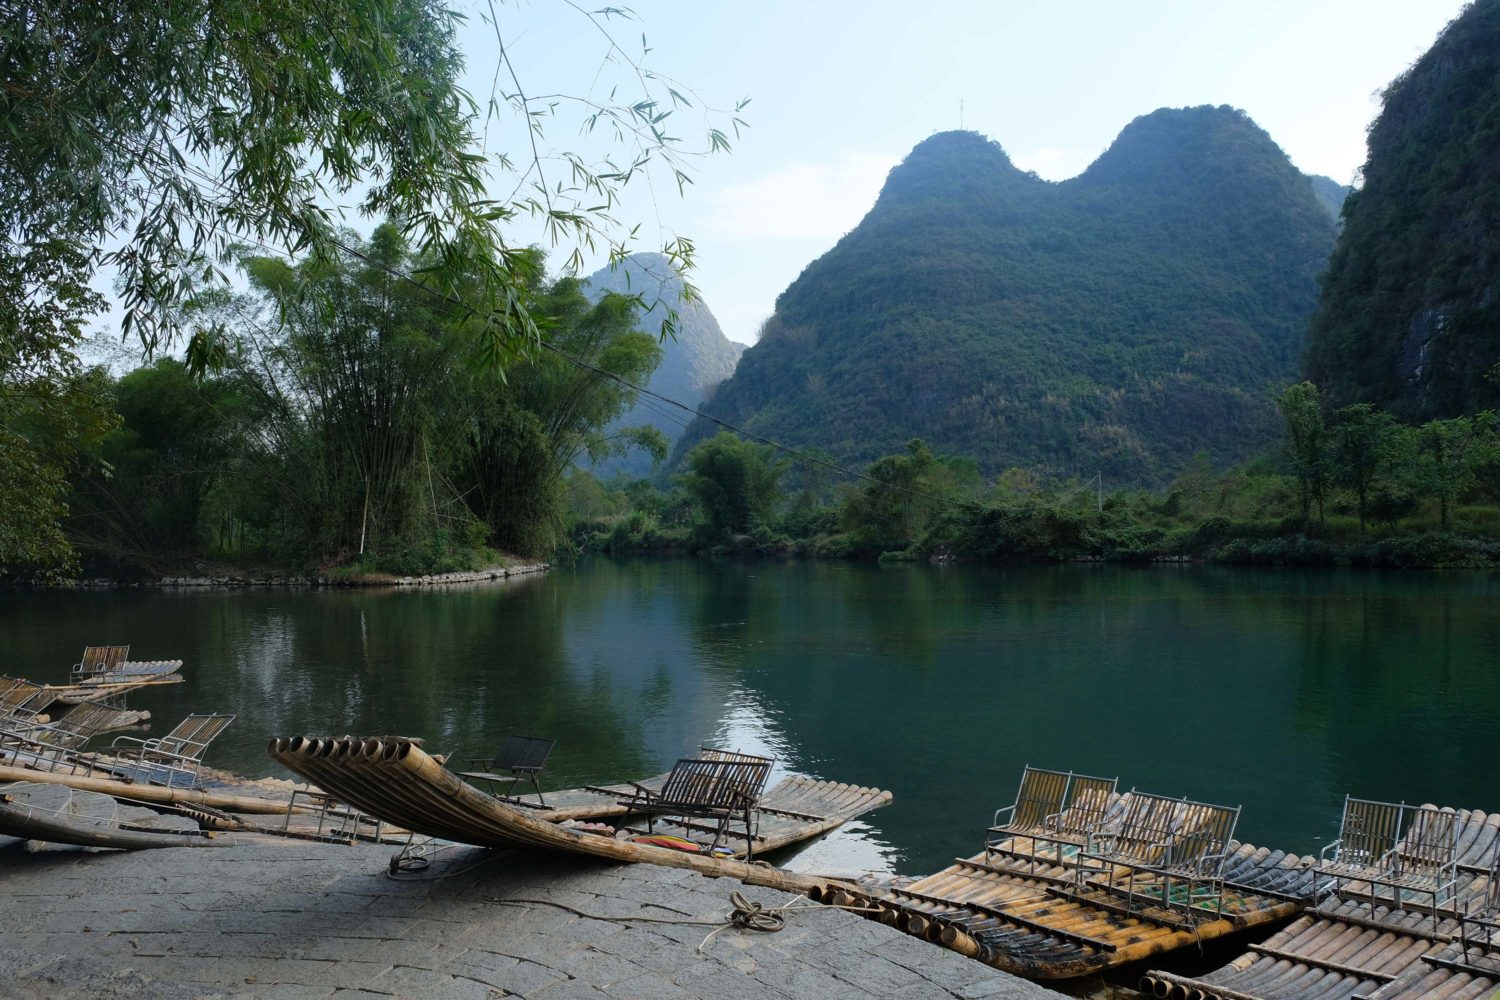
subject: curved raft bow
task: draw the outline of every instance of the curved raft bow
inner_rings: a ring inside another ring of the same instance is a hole
[[[697,854],[570,829],[470,786],[407,738],[321,738],[300,736],[273,739],[268,746],[270,757],[327,793],[364,813],[416,833],[480,847],[554,850],[620,861],[689,869],[714,877],[733,877],[746,883],[805,893],[838,884],[830,879],[790,874],[761,864]],[[763,824],[754,851],[762,854],[818,837],[861,813],[890,803],[889,791],[803,778],[788,778],[766,796],[779,802],[775,810],[763,806],[777,821]]]

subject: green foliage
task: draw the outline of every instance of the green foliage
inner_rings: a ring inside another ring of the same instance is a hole
[[[1399,492],[1399,474],[1407,465],[1404,445],[1411,437],[1389,414],[1362,403],[1341,408],[1334,415],[1331,450],[1337,483],[1355,491],[1360,524],[1363,529],[1371,513],[1372,496],[1383,501],[1377,504],[1381,516],[1388,519],[1394,507],[1391,501]]]
[[[55,577],[75,568],[75,554],[64,533],[61,520],[67,516],[68,475],[85,460],[114,421],[99,373],[85,370],[76,352],[87,317],[101,308],[102,298],[77,278],[86,257],[64,241],[46,240],[20,251],[10,267],[0,266],[0,576]]]
[[[639,381],[648,377],[661,355],[655,337],[635,330],[634,303],[618,295],[590,303],[573,279],[544,282],[539,254],[531,262],[527,304],[555,349],[513,364],[506,378],[471,364],[474,323],[456,320],[448,299],[395,276],[426,266],[393,226],[382,226],[348,261],[287,263],[270,257],[245,259],[253,293],[214,301],[212,319],[238,335],[220,373],[194,380],[185,364],[168,358],[124,376],[112,393],[122,424],[98,448],[107,469],[81,477],[69,530],[92,557],[160,566],[207,555],[239,561],[263,559],[297,567],[343,565],[356,571],[413,574],[471,568],[495,555],[481,550],[488,543],[525,556],[550,554],[562,538],[563,477],[580,455],[624,448],[629,442],[603,431],[630,403],[628,390],[583,368],[591,364]]]
[[[1466,417],[1430,421],[1418,430],[1418,469],[1427,493],[1438,500],[1441,531],[1448,531],[1450,509],[1476,486],[1479,470],[1486,465],[1493,464],[1498,456],[1495,435],[1496,414],[1487,412],[1472,418]]]
[[[747,533],[770,522],[782,500],[781,480],[788,463],[775,457],[775,449],[745,441],[726,431],[696,446],[684,459],[683,485],[696,502],[709,540],[716,542]]]
[[[182,362],[167,357],[124,376],[114,385],[114,405],[122,423],[104,439],[98,451],[104,463],[83,472],[68,529],[84,549],[116,559],[179,561],[212,547],[215,526],[205,522],[205,501],[223,480],[229,460],[247,435],[248,404],[238,378],[229,375],[196,380]]]
[[[1285,424],[1286,447],[1292,472],[1298,479],[1302,518],[1308,519],[1315,504],[1320,520],[1323,515],[1323,503],[1328,477],[1328,444],[1317,387],[1308,381],[1290,386],[1283,391],[1278,400]]]
[[[1279,428],[1272,393],[1295,374],[1321,271],[1334,241],[1334,223],[1308,183],[1262,130],[1233,108],[1162,110],[1136,120],[1082,176],[1055,185],[1016,169],[997,145],[973,133],[940,133],[920,143],[894,171],[867,217],[784,291],[759,340],[706,406],[712,415],[792,446],[821,447],[846,464],[867,465],[919,435],[937,453],[969,456],[988,477],[1013,464],[1053,477],[1104,475],[1107,480],[1164,484],[1199,450],[1222,468],[1273,443]],[[701,421],[678,446],[679,456],[713,430]]]
[[[629,390],[569,361],[569,357],[637,383],[647,380],[663,354],[654,337],[636,330],[635,303],[628,297],[610,294],[591,304],[576,280],[564,278],[537,292],[532,311],[545,318],[548,341],[561,353],[543,352],[512,368],[505,383],[480,375],[469,389],[478,407],[467,429],[467,446],[454,478],[470,509],[491,529],[493,542],[503,550],[528,555],[548,554],[566,537],[564,498],[566,472],[584,455],[597,461],[641,446],[661,457],[666,445],[652,428],[612,433],[607,429],[633,402]]]
[[[1500,565],[1500,426],[1493,414],[1410,427],[1367,405],[1344,407],[1325,421],[1314,386],[1304,383],[1287,388],[1279,398],[1286,415],[1287,437],[1282,448],[1225,472],[1201,451],[1161,492],[1128,487],[1103,493],[1092,479],[1059,481],[1013,466],[986,487],[971,461],[936,456],[920,439],[872,464],[865,480],[844,487],[829,501],[814,501],[823,489],[806,489],[778,520],[763,517],[749,532],[697,531],[698,547],[727,552],[779,555],[794,551],[818,558],[865,558],[883,562],[966,560],[1027,563],[1060,561],[1169,562],[1196,560],[1282,566],[1359,566],[1396,568]],[[634,552],[691,549],[686,528],[666,528],[664,496],[643,480],[612,492],[610,512],[588,530],[592,547]],[[677,525],[714,522],[703,495],[690,488],[691,514],[672,518]],[[719,434],[710,444],[734,450],[758,450]],[[802,469],[808,487],[822,478]]]
[[[1308,337],[1307,374],[1325,388],[1334,403],[1370,402],[1406,421],[1450,417],[1500,407],[1500,385],[1491,377],[1500,349],[1500,161],[1494,153],[1500,146],[1500,2],[1477,0],[1452,22],[1427,53],[1383,92],[1383,110],[1370,129],[1362,186],[1344,204],[1344,227],[1323,281],[1322,298]]]
[[[627,92],[601,101],[588,96],[529,99],[504,54],[509,25],[493,24],[511,88],[494,93],[488,113],[509,116],[528,136],[524,155],[484,155],[475,102],[457,83],[464,64],[455,36],[465,17],[440,0],[194,0],[166,5],[0,1],[4,61],[0,113],[9,130],[0,150],[0,212],[8,221],[0,272],[44,259],[58,265],[40,297],[55,300],[101,265],[118,267],[129,329],[152,347],[179,331],[168,305],[190,300],[234,240],[250,240],[332,261],[340,250],[332,203],[354,197],[366,218],[394,217],[429,265],[428,280],[449,294],[463,289],[486,318],[479,343],[494,362],[538,333],[527,305],[527,251],[507,245],[502,224],[523,214],[540,217],[552,242],[624,253],[627,234],[617,234],[610,211],[625,186],[658,164],[682,184],[689,156],[728,149],[725,128],[743,125],[737,114],[708,113],[702,149],[691,149],[667,122],[693,99],[627,55],[602,23],[627,11],[579,12],[591,37],[600,32]],[[569,181],[559,183],[541,156],[546,128],[568,106],[584,133],[601,127],[613,137],[618,164],[560,152]],[[198,328],[189,351],[198,362],[214,356],[213,329]],[[690,265],[692,243],[674,238],[664,250],[679,265]],[[487,194],[494,171],[504,175],[494,186],[513,193],[498,201]],[[124,232],[124,245],[102,252],[108,236]]]

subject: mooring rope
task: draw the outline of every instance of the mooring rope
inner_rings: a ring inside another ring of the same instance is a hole
[[[501,905],[526,907],[536,905],[557,908],[584,918],[608,922],[629,923],[641,922],[683,926],[710,926],[715,928],[700,943],[697,950],[702,953],[715,936],[731,928],[770,933],[778,932],[786,926],[786,914],[795,910],[841,910],[861,913],[878,912],[878,907],[864,907],[848,905],[816,903],[809,900],[795,901],[775,907],[749,900],[738,890],[733,890],[729,897],[732,909],[728,916],[716,919],[708,918],[679,919],[647,916],[609,916],[587,912],[563,903],[543,899],[486,897],[488,901]]]

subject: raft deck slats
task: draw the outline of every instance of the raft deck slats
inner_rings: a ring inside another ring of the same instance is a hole
[[[1156,983],[1211,1000],[1294,1000],[1311,996],[1324,1000],[1411,1000],[1435,996],[1458,1000],[1491,996],[1500,985],[1500,954],[1494,954],[1488,967],[1477,949],[1465,956],[1459,937],[1460,924],[1453,905],[1433,908],[1427,883],[1420,887],[1424,900],[1404,897],[1394,901],[1388,891],[1373,899],[1369,884],[1354,880],[1335,883],[1333,896],[1264,942],[1217,970],[1195,978],[1152,970],[1142,979],[1145,989]],[[1473,900],[1488,895],[1491,868],[1500,849],[1500,815],[1464,810],[1436,810],[1428,806],[1424,815],[1452,817],[1456,837],[1446,827],[1447,820],[1430,824],[1422,835],[1436,829],[1443,844],[1456,843],[1457,900]],[[1370,836],[1390,837],[1395,826],[1378,826]]]

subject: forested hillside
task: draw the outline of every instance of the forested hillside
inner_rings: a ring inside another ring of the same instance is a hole
[[[940,133],[920,143],[891,174],[875,206],[861,223],[784,291],[761,337],[709,404],[712,413],[774,439],[827,450],[844,461],[864,462],[897,450],[919,435],[937,452],[974,457],[989,475],[1014,464],[1046,472],[1161,482],[1204,450],[1217,464],[1236,461],[1264,446],[1278,433],[1273,391],[1297,374],[1306,322],[1316,303],[1318,275],[1334,242],[1335,222],[1303,176],[1261,128],[1232,107],[1163,109],[1133,121],[1083,175],[1058,184],[1016,169],[999,145],[973,132]],[[678,445],[683,450],[708,430],[700,425]]]
[[[1319,310],[1311,329],[1307,364],[1309,377],[1323,386],[1334,403],[1372,402],[1410,419],[1447,417],[1500,406],[1496,367],[1500,360],[1500,0],[1476,0],[1449,27],[1428,52],[1384,91],[1382,112],[1371,129],[1363,185],[1346,206],[1345,227],[1330,263]]]
[[[659,253],[635,254],[614,267],[601,268],[585,280],[585,290],[594,299],[608,292],[640,297],[642,307],[638,329],[656,334],[668,308],[677,311],[675,334],[661,341],[662,362],[650,379],[648,389],[696,408],[732,372],[746,346],[726,339],[708,304],[700,299],[687,300],[682,297],[684,282],[667,258]],[[677,441],[687,421],[687,414],[648,400],[637,404],[612,424],[607,434],[621,427],[648,425],[661,431],[669,446]],[[640,449],[599,462],[593,469],[597,475],[606,476],[619,472],[640,476],[650,472],[650,456]]]

